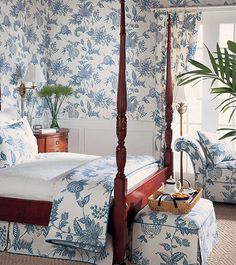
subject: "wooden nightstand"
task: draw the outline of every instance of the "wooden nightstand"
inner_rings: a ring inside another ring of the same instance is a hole
[[[34,134],[37,140],[38,148],[39,153],[52,152],[68,152],[68,137],[69,129],[64,128],[60,128],[58,132],[50,134],[46,134],[36,133]]]

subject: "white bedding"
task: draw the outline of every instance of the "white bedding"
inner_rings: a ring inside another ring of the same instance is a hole
[[[7,168],[0,169],[0,197],[6,197],[17,198],[33,200],[52,201],[54,187],[56,180],[66,173],[68,173],[76,167],[92,160],[99,158],[98,156],[80,154],[70,153],[46,153],[38,155],[35,161],[28,162]],[[153,164],[153,166],[139,171],[140,172],[131,174],[128,179],[128,189],[129,189],[158,170],[157,164]]]

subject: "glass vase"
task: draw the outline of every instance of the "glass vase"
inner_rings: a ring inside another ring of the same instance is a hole
[[[58,124],[58,120],[56,115],[52,115],[52,120],[50,128],[60,128]]]

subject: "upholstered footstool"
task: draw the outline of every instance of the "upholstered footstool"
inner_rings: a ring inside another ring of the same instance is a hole
[[[131,259],[132,263],[139,265],[148,265],[171,264],[175,265],[200,264],[206,264],[207,258],[217,242],[218,236],[217,234],[215,214],[212,202],[205,199],[200,199],[189,214],[181,215],[175,215],[171,213],[153,211],[147,206],[142,209],[136,216],[133,226],[132,237],[132,254]]]

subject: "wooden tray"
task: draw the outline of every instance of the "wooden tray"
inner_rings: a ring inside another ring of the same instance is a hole
[[[162,192],[158,190],[151,195],[148,199],[148,203],[151,209],[155,211],[170,212],[176,214],[185,214],[189,213],[194,206],[200,199],[202,196],[202,188],[200,189],[196,189],[197,191],[190,200],[184,201],[186,200],[176,200],[176,204],[175,205],[174,201],[161,201],[159,206],[159,203],[157,199],[159,196],[163,194]]]

